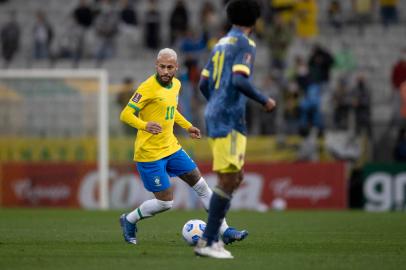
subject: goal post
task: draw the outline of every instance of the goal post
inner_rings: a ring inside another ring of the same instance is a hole
[[[17,136],[17,133],[23,133],[30,136],[29,131],[22,131],[13,117],[14,112],[7,112],[7,108],[13,107],[8,102],[14,97],[19,98],[29,99],[37,93],[29,93],[30,83],[34,85],[36,81],[43,81],[47,83],[53,81],[80,80],[90,80],[97,81],[97,99],[95,95],[90,98],[97,104],[97,116],[91,113],[92,117],[97,117],[97,127],[94,135],[97,137],[97,166],[99,186],[98,195],[100,209],[109,209],[109,203],[108,187],[109,177],[109,95],[108,90],[109,86],[107,70],[97,69],[80,69],[76,70],[66,69],[41,69],[17,70],[10,69],[0,71],[0,102],[3,100],[0,117],[5,118],[0,121],[0,136]],[[74,123],[69,123],[69,126],[75,126],[75,131],[69,130],[69,127],[53,128],[37,128],[44,123],[39,123],[33,114],[43,108],[33,108],[33,111],[29,111],[22,117],[25,122],[32,124],[34,130],[41,136],[45,134],[58,134],[62,133],[73,134],[87,133],[80,130],[81,126]],[[42,103],[38,103],[38,107],[52,105],[55,107],[55,112],[49,109],[47,114],[53,114],[50,119],[53,120],[52,124],[59,124],[64,121],[63,116],[55,113],[60,105],[52,103],[59,98],[57,97],[47,104],[43,104],[49,99],[45,98],[51,93],[53,88],[58,88],[60,83],[56,86],[50,83],[46,87],[42,94],[45,99]],[[74,110],[77,106],[78,101],[73,100],[70,104],[74,106],[70,122],[81,121],[79,114],[75,114]],[[26,82],[25,86],[20,88],[20,92],[16,94],[16,85],[25,80]],[[79,97],[79,100],[85,100],[85,97]],[[43,119],[38,119],[42,122],[48,122]],[[71,88],[63,86],[72,92]],[[34,86],[32,91],[38,91]],[[31,120],[38,124],[30,123]],[[28,94],[28,98],[23,96]],[[61,105],[64,106],[64,100]]]

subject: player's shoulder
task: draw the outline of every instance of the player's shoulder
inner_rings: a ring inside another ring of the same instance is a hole
[[[181,82],[178,78],[174,77],[173,77],[172,81],[173,87],[179,91],[181,87]]]
[[[180,80],[178,78],[174,77],[173,76],[172,83],[176,86],[180,86],[181,84]]]
[[[140,84],[137,89],[136,92],[150,93],[152,91],[149,91],[150,89],[154,87],[155,79],[155,75],[152,75],[149,77]]]
[[[238,38],[239,43],[238,44],[242,47],[251,48],[249,49],[254,49],[256,48],[256,44],[254,40],[244,35],[239,35],[239,40]]]

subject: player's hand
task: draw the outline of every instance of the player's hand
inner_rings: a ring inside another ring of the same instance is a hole
[[[201,134],[199,129],[193,126],[191,127],[187,130],[191,138],[195,139],[199,139],[201,138]]]
[[[146,126],[146,131],[155,135],[156,135],[162,132],[162,128],[160,124],[155,122],[148,122]]]
[[[273,109],[276,107],[276,103],[274,99],[270,98],[269,97],[265,105],[264,106],[264,107],[266,111],[266,112],[270,112],[274,110]]]

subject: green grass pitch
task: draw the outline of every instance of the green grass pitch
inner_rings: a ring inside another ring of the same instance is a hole
[[[368,213],[356,211],[294,211],[261,213],[245,211],[230,211],[228,217],[228,222],[235,227],[249,229],[250,235],[245,241],[236,243],[226,247],[235,255],[235,260],[219,260],[195,257],[192,248],[186,245],[181,236],[181,228],[188,219],[197,218],[206,220],[206,213],[202,211],[169,211],[139,223],[138,245],[129,245],[123,242],[118,220],[121,211],[91,211],[51,209],[0,209],[0,269],[71,269],[101,270],[106,269],[141,269],[145,270],[186,269],[190,270],[209,269],[255,270],[260,269],[406,269],[406,213]]]

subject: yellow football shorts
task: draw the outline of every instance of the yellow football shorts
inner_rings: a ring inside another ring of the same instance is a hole
[[[221,173],[228,173],[237,172],[241,170],[244,164],[247,138],[242,134],[234,130],[225,137],[219,138],[209,138],[209,143],[211,147],[212,151],[213,159],[213,171]]]

